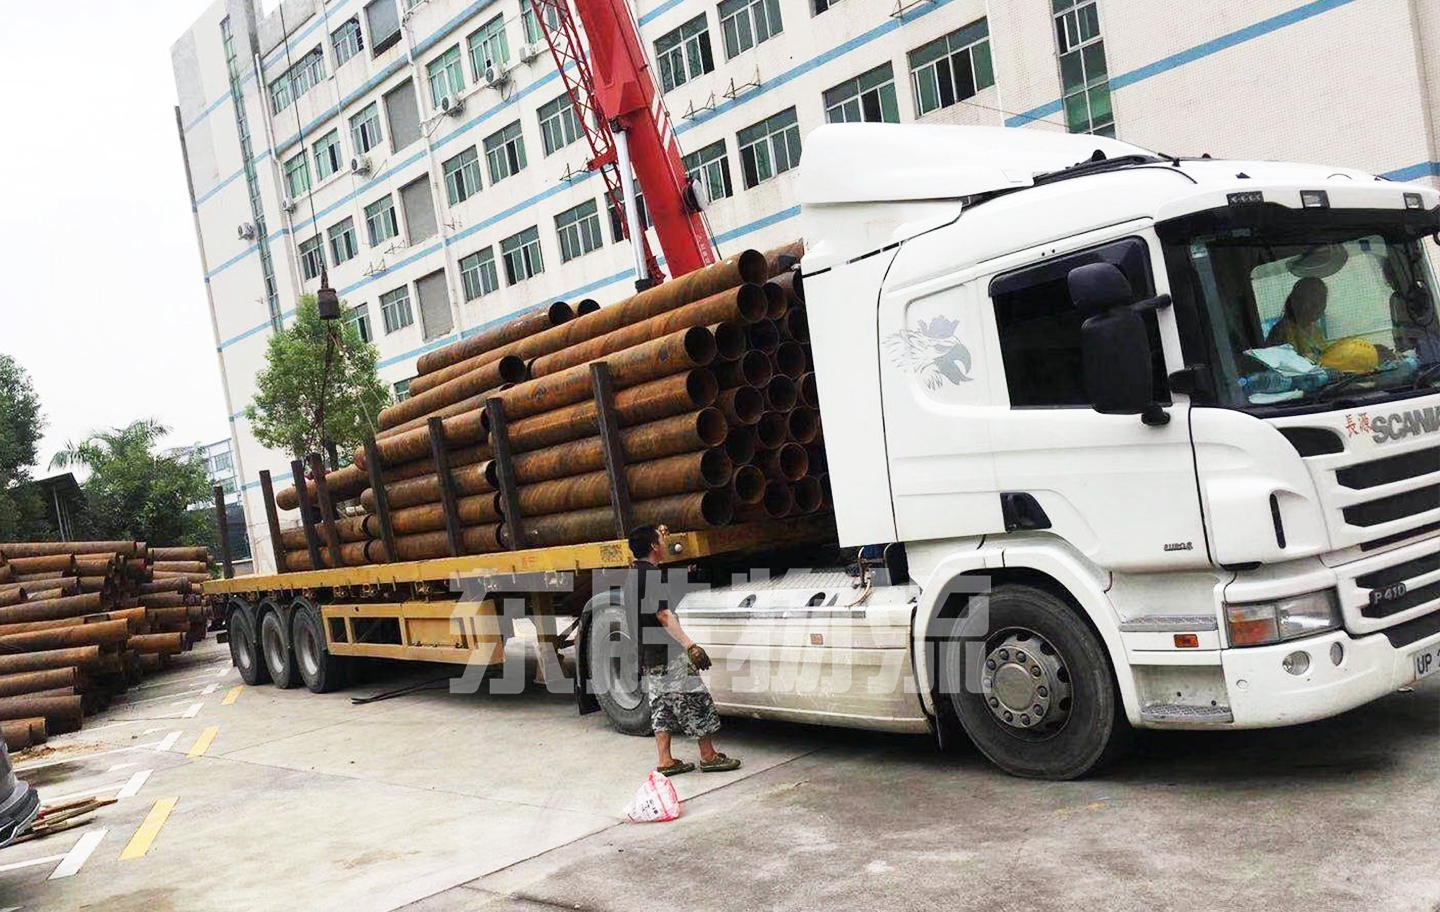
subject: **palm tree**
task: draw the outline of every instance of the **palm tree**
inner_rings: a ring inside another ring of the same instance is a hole
[[[92,470],[132,449],[138,449],[147,453],[155,442],[169,432],[169,428],[155,419],[139,419],[122,428],[113,428],[107,431],[92,431],[91,435],[77,444],[67,441],[65,445],[50,461],[50,467],[62,469],[77,466],[84,466]]]

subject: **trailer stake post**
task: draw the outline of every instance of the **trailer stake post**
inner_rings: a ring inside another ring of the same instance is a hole
[[[308,491],[306,485],[303,463],[299,459],[291,461],[291,466],[295,489],[298,496],[298,506],[305,538],[313,570],[323,569],[324,565],[321,560],[316,530]]]
[[[614,392],[608,364],[604,360],[592,362],[590,366],[597,421],[608,478],[617,539],[625,539],[633,527],[631,503],[623,450],[620,440],[620,427],[613,408]]]
[[[525,539],[507,427],[502,399],[492,397],[486,400],[485,406],[489,419],[490,437],[508,533],[510,550],[519,550],[523,548]]]
[[[262,492],[262,498],[266,513],[267,522],[270,535],[277,573],[283,573],[287,572],[286,552],[283,543],[280,528],[278,515],[271,477],[269,470],[260,470],[258,474]]]
[[[448,448],[442,417],[430,417],[427,423],[444,516],[447,541],[452,557],[462,556],[463,547],[457,500],[450,465]]]
[[[213,487],[213,493],[217,522],[217,535],[221,556],[224,579],[231,579],[234,575],[229,543],[228,528],[225,500],[225,491],[223,486],[217,485]]]
[[[337,568],[343,565],[339,536],[336,528],[334,508],[329,493],[325,466],[322,456],[316,453],[310,453],[307,458],[311,472],[322,526],[332,566]]]
[[[388,502],[388,496],[385,489],[379,451],[374,438],[366,438],[364,445],[366,460],[366,467],[375,501],[375,512],[380,528],[380,537],[385,549],[385,560],[392,563],[395,559],[395,543]]]

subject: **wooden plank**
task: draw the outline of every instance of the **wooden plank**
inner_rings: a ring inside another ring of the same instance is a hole
[[[325,466],[320,455],[312,452],[307,458],[311,472],[325,541],[331,560],[331,566],[339,568],[343,565],[339,538],[335,523],[335,512],[328,490]]]
[[[234,572],[230,549],[224,487],[216,484],[213,489],[213,493],[217,522],[217,535],[221,558],[224,578],[228,579],[233,578]]]
[[[504,413],[503,401],[497,398],[490,398],[484,404],[490,420],[489,435],[493,451],[493,459],[496,466],[503,509],[505,516],[511,551],[523,550],[525,537],[523,519],[519,506],[518,491],[513,466],[513,458],[508,438],[508,428]]]
[[[459,557],[463,552],[461,528],[458,511],[457,497],[454,487],[443,420],[439,417],[431,416],[427,423],[431,444],[432,454],[440,490],[442,507],[445,519],[447,542],[452,557]]]
[[[298,505],[312,568],[323,568],[313,516],[302,462],[298,459],[291,462],[291,466],[295,489],[298,496]]]
[[[283,574],[287,571],[286,556],[286,551],[283,544],[271,476],[269,470],[260,470],[258,474],[262,491],[262,498],[266,513],[267,522],[271,540],[277,574]]]
[[[395,553],[395,544],[388,503],[388,497],[384,489],[383,475],[378,448],[373,437],[365,440],[366,466],[375,503],[375,514],[380,527],[381,540],[385,548],[386,561],[392,561]]]
[[[590,363],[593,395],[595,401],[597,420],[609,484],[610,497],[617,538],[626,538],[634,527],[628,482],[618,420],[613,408],[614,390],[607,363],[602,360]]]

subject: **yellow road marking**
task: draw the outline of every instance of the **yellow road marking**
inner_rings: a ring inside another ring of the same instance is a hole
[[[201,733],[192,746],[187,754],[187,759],[193,759],[202,756],[206,751],[218,733],[219,726],[210,726]]]
[[[144,857],[178,801],[177,797],[168,797],[157,800],[150,812],[131,838],[120,856],[120,860],[127,860]]]
[[[234,703],[239,696],[243,689],[243,685],[239,685],[231,688],[222,701],[222,705],[230,705]]]

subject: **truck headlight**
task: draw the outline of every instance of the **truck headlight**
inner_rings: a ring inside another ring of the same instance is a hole
[[[1234,646],[1248,646],[1263,645],[1312,635],[1338,628],[1341,622],[1333,589],[1272,601],[1225,605],[1230,644]]]

